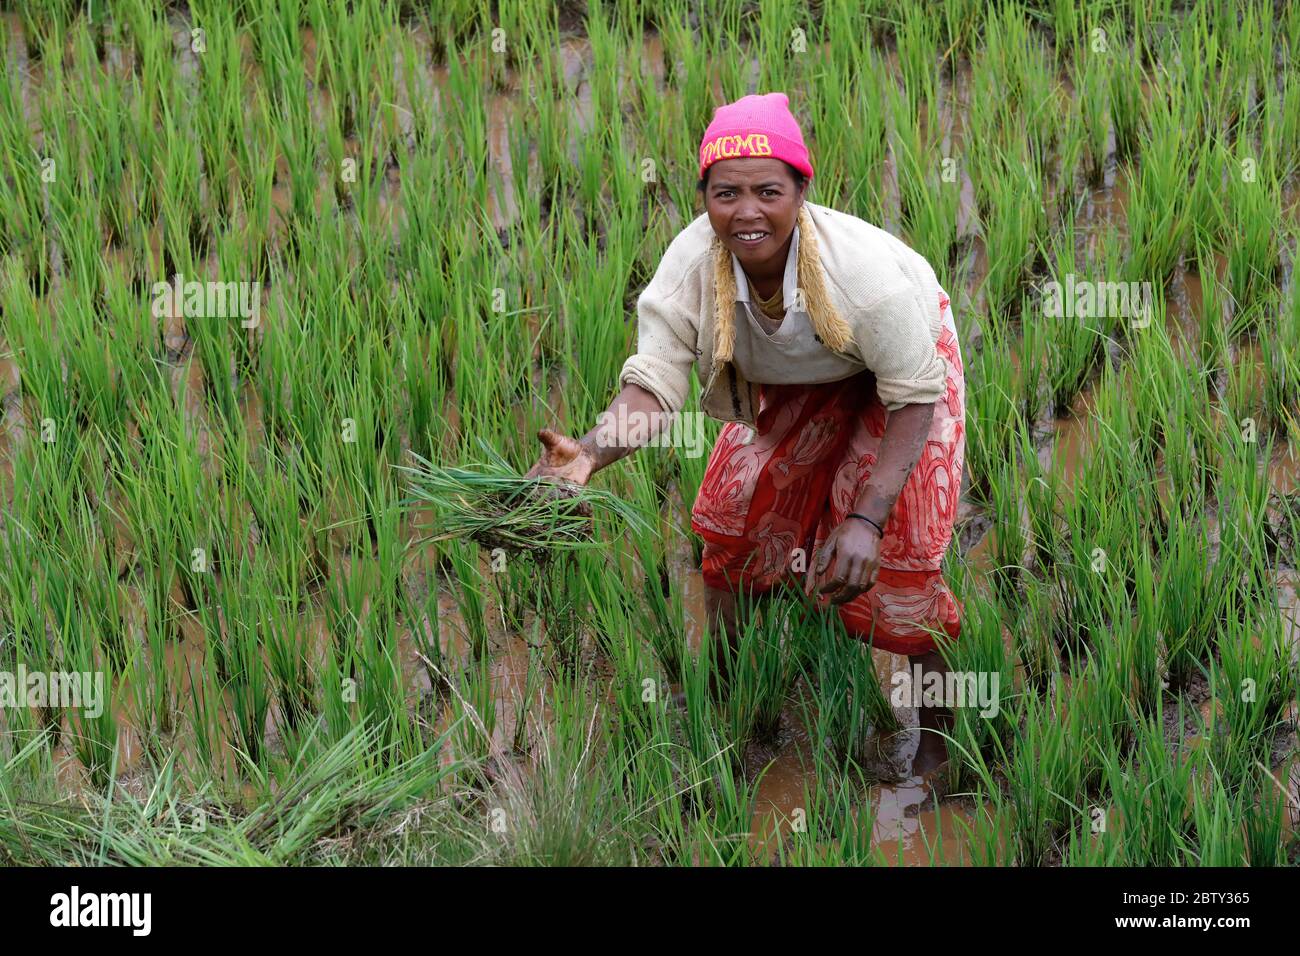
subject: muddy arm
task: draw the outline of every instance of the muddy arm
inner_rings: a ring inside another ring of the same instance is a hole
[[[885,431],[879,446],[878,460],[870,476],[858,493],[852,510],[866,516],[884,527],[904,484],[918,462],[925,445],[935,411],[935,403],[908,404],[889,413]]]
[[[580,439],[580,444],[594,461],[593,473],[622,458],[646,444],[664,430],[668,417],[655,395],[639,385],[629,382],[613,399],[605,412],[598,417],[598,424]]]

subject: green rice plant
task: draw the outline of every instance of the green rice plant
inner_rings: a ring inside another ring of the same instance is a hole
[[[223,780],[231,768],[223,745],[227,742],[223,732],[221,715],[225,705],[222,695],[215,654],[204,654],[195,661],[185,660],[186,680],[189,691],[189,702],[183,709],[189,727],[191,748],[188,754],[195,764],[195,769],[216,780]]]
[[[1192,804],[1197,778],[1203,776],[1207,768],[1199,750],[1169,750],[1164,743],[1161,716],[1157,714],[1138,721],[1135,748],[1129,756],[1103,751],[1101,757],[1105,770],[1105,784],[1108,797],[1105,809],[1114,815],[1116,831],[1107,830],[1107,839],[1119,843],[1119,864],[1126,866],[1172,866],[1185,862],[1195,845],[1195,823]]]
[[[1042,163],[1023,152],[1005,149],[995,143],[984,146],[972,153],[971,174],[980,211],[980,231],[988,257],[989,269],[981,288],[988,310],[997,312],[1007,308],[1018,299],[1032,268],[1037,243],[1047,228],[1045,177]]]
[[[1060,612],[1054,630],[1054,639],[1061,651],[1075,658],[1083,654],[1094,634],[1105,625],[1107,609],[1114,593],[1125,588],[1119,557],[1110,546],[1108,529],[1098,518],[1098,500],[1093,499],[1086,483],[1081,482],[1074,496],[1066,499],[1064,513],[1067,532],[1067,551],[1055,566],[1053,577],[1060,594]]]
[[[827,182],[821,200],[876,224],[885,220],[885,174],[888,145],[887,123],[890,112],[885,98],[890,81],[881,56],[863,32],[844,25],[851,20],[847,11],[837,12],[844,20],[837,25],[826,25],[832,54],[824,64],[826,75],[818,85],[820,114],[814,121],[819,146],[829,156],[839,156],[843,178],[837,189]],[[852,123],[838,121],[840,116],[852,117]]]
[[[1045,702],[1027,694],[1020,700],[1023,722],[1017,733],[1010,753],[1002,752],[1009,790],[1011,838],[1019,865],[1035,866],[1043,864],[1057,839],[1070,824],[1073,808],[1070,801],[1081,791],[1081,764],[1070,751],[1070,741],[1057,715],[1061,702],[1059,694]]]
[[[1084,4],[1080,10],[1080,5],[1059,0],[1054,0],[1049,4],[1050,10],[1045,12],[1049,16],[1058,63],[1063,61],[1066,56],[1077,52],[1082,43],[1086,25],[1086,18],[1089,12],[1089,5]]]
[[[529,590],[533,593],[532,604],[545,615],[546,643],[550,660],[559,671],[573,675],[578,669],[587,634],[587,613],[582,597],[584,580],[595,574],[602,573],[604,563],[590,553],[568,552],[531,574],[533,580]]]
[[[805,701],[805,725],[815,729],[816,739],[829,744],[841,766],[871,767],[878,756],[884,739],[900,730],[901,726],[876,673],[869,642],[848,636],[838,616],[821,615],[816,619],[816,629],[810,637],[817,642],[812,660],[804,666],[804,679],[816,688],[813,697],[815,712],[809,715]]]
[[[1067,736],[1074,748],[1074,758],[1079,764],[1080,796],[1095,797],[1103,792],[1105,784],[1103,754],[1126,753],[1131,749],[1139,717],[1134,705],[1130,677],[1123,669],[1123,649],[1117,639],[1101,639],[1085,649],[1086,660],[1071,684],[1067,713]]]
[[[1058,558],[1065,550],[1061,502],[1064,481],[1061,448],[1061,432],[1057,431],[1053,447],[1051,467],[1045,467],[1040,457],[1028,443],[1028,436],[1021,432],[1025,501],[1033,547],[1034,562],[1038,575],[1050,575]]]
[[[114,678],[121,671],[108,665],[105,654],[97,649],[91,632],[87,630],[80,633],[66,632],[60,635],[63,651],[60,670],[75,673],[94,680],[97,690],[102,680],[102,689],[94,714],[87,705],[69,707],[66,711],[72,748],[94,787],[99,790],[105,790],[115,777],[118,757],[119,728],[116,709],[117,697]]]
[[[1130,615],[1119,612],[1112,614],[1113,629],[1111,636],[1119,651],[1119,670],[1130,677],[1132,702],[1139,713],[1149,714],[1154,711],[1168,672],[1172,650],[1170,635],[1161,631],[1162,620],[1152,556],[1146,547],[1139,550],[1133,576],[1133,595],[1134,613]]]
[[[1016,445],[1028,442],[1023,438],[1009,447],[1007,458],[995,465],[991,481],[991,508],[993,523],[991,530],[991,553],[993,564],[993,580],[997,595],[1008,604],[1013,604],[1017,585],[1025,570],[1025,554],[1029,544],[1025,527],[1022,476],[1022,469],[1015,451]]]
[[[487,583],[476,559],[475,549],[459,541],[450,543],[449,549],[452,571],[455,577],[453,590],[459,610],[469,632],[465,637],[469,640],[471,661],[476,661],[481,657],[487,657],[490,641],[486,617],[486,597]]]
[[[1260,130],[1262,138],[1260,164],[1265,168],[1277,171],[1279,180],[1285,181],[1294,173],[1296,165],[1295,151],[1300,139],[1300,120],[1296,117],[1300,108],[1300,76],[1293,67],[1279,71],[1277,78],[1260,84],[1262,103]]]
[[[943,49],[940,43],[939,23],[922,4],[907,2],[901,5],[896,26],[896,38],[899,68],[902,78],[902,87],[910,98],[912,107],[923,105],[931,117],[938,106],[938,72],[936,68],[937,55]],[[900,120],[900,113],[894,112],[895,120]]]
[[[747,866],[756,863],[754,848],[750,840],[750,827],[757,795],[757,785],[746,781],[737,767],[723,763],[712,778],[713,787],[708,806],[691,824],[684,850],[689,860],[701,866]]]
[[[1204,513],[1208,497],[1216,476],[1215,464],[1211,455],[1215,440],[1213,420],[1204,406],[1204,397],[1208,389],[1203,386],[1193,390],[1181,389],[1171,392],[1168,402],[1159,413],[1162,420],[1160,431],[1164,439],[1163,460],[1169,500],[1167,507],[1162,507],[1163,519],[1167,525],[1178,513],[1194,519]]]
[[[976,48],[979,34],[979,24],[985,12],[985,5],[971,0],[954,0],[954,2],[945,4],[939,10],[944,22],[944,42],[948,50],[951,62],[961,55],[971,56]]]
[[[1220,32],[1210,21],[1210,9],[1196,9],[1181,18],[1162,36],[1158,55],[1159,69],[1168,72],[1166,83],[1177,88],[1180,96],[1190,94],[1185,105],[1185,122],[1198,141],[1218,136],[1225,125],[1230,127],[1236,122],[1232,102],[1240,93],[1239,84],[1245,73],[1227,50],[1237,26],[1226,32]]]
[[[22,846],[19,831],[28,815],[19,811],[20,801],[33,799],[33,794],[47,797],[46,802],[52,802],[57,795],[50,782],[54,777],[54,764],[45,736],[32,710],[27,708],[14,708],[6,715],[5,732],[0,748],[0,803],[5,809],[4,824],[0,825],[0,837],[5,843],[7,860],[15,860],[18,855],[15,848]],[[66,852],[66,846],[51,847],[56,852]]]
[[[1026,684],[1041,693],[1058,679],[1061,672],[1060,659],[1052,639],[1056,609],[1054,605],[1055,587],[1051,584],[1031,577],[1026,583],[1012,631],[1017,663],[1023,670]]]
[[[1295,349],[1296,335],[1300,330],[1300,287],[1293,282],[1290,294],[1279,301],[1268,295],[1265,302],[1265,310],[1258,339],[1263,370],[1263,399],[1271,432],[1276,437],[1289,436],[1296,420],[1297,408],[1300,403],[1300,356]]]
[[[1015,865],[1016,860],[1014,844],[1006,836],[1011,830],[1011,809],[997,792],[993,787],[995,800],[979,803],[970,821],[958,817],[956,824],[957,833],[961,833],[972,864],[983,867]]]
[[[1196,316],[1199,332],[1197,344],[1197,358],[1206,375],[1211,378],[1227,366],[1229,361],[1228,303],[1222,296],[1223,289],[1216,276],[1213,256],[1207,247],[1198,243],[1196,261],[1197,282],[1201,293],[1201,313]]]
[[[887,97],[895,125],[894,160],[899,187],[903,229],[910,245],[932,263],[938,265],[947,263],[957,236],[957,223],[961,189],[960,180],[948,181],[940,157],[936,157],[937,115],[932,107],[927,114],[928,122],[924,127],[916,111],[915,90],[901,93],[891,85]]]
[[[1250,148],[1240,143],[1238,158],[1227,165],[1222,201],[1222,247],[1228,258],[1227,288],[1237,310],[1246,310],[1275,286],[1279,270],[1281,220],[1282,210],[1280,182],[1272,168],[1258,166],[1254,156],[1240,154]]]
[[[1082,160],[1083,153],[1089,148],[1090,134],[1083,117],[1083,107],[1080,99],[1069,95],[1062,89],[1057,90],[1059,105],[1055,110],[1057,123],[1056,139],[1058,143],[1057,152],[1059,171],[1052,195],[1058,218],[1064,220],[1076,208],[1081,180],[1088,181],[1088,173]]]
[[[98,200],[103,221],[103,227],[110,240],[120,242],[126,233],[128,195],[119,187],[128,165],[125,121],[126,109],[121,86],[116,83],[95,83],[88,98],[75,101],[71,104],[86,135],[87,159],[90,176],[103,191]],[[83,75],[99,72],[98,56],[87,20],[78,18],[70,41],[76,50],[78,72]],[[87,208],[95,208],[87,202]]]
[[[1046,341],[1046,365],[1045,376],[1054,414],[1059,417],[1067,412],[1077,394],[1084,386],[1105,355],[1105,332],[1086,310],[1078,310],[1077,296],[1070,296],[1075,284],[1070,279],[1076,275],[1076,259],[1074,245],[1074,213],[1065,218],[1061,231],[1053,234],[1050,246],[1040,250],[1051,265],[1050,285],[1045,286],[1041,308],[1025,312],[1030,324],[1041,323]]]
[[[1109,81],[1109,52],[1094,51],[1090,41],[1086,47],[1080,45],[1075,48],[1072,65],[1073,84],[1080,114],[1079,118],[1087,149],[1087,182],[1096,187],[1103,181],[1109,152],[1112,129],[1111,87]]]
[[[1223,219],[1228,208],[1225,199],[1225,192],[1228,188],[1228,179],[1241,176],[1242,168],[1235,165],[1230,151],[1221,144],[1217,144],[1206,152],[1203,163],[1190,187],[1191,220],[1189,246],[1200,255],[1206,255],[1205,249],[1220,250],[1227,226]]]
[[[229,696],[228,720],[234,743],[251,764],[261,767],[265,761],[265,735],[272,694],[265,664],[263,647],[269,623],[264,616],[265,598],[271,592],[269,577],[264,568],[254,570],[245,558],[234,562],[226,562],[226,570],[213,597],[219,604],[216,631],[205,628],[205,645],[218,661],[218,672],[225,675],[224,688]]]
[[[1258,433],[1271,437],[1272,433],[1265,415],[1266,410],[1263,406],[1263,385],[1265,374],[1260,361],[1260,354],[1251,338],[1247,336],[1245,341],[1233,346],[1230,353],[1231,361],[1219,382],[1218,397],[1220,401],[1216,409],[1226,417],[1229,431],[1236,432],[1242,443],[1248,443],[1252,428]],[[1233,326],[1226,335],[1231,338],[1245,331],[1258,329],[1264,321],[1265,309],[1261,306],[1254,306],[1242,312],[1235,312]]]
[[[410,636],[421,667],[425,672],[435,695],[445,692],[446,675],[451,665],[443,648],[441,639],[442,621],[440,588],[432,564],[421,574],[408,576],[416,579],[404,582],[398,600],[399,614]]]
[[[1194,140],[1181,113],[1183,100],[1175,98],[1171,103],[1162,98],[1153,99],[1152,114],[1137,170],[1126,169],[1124,173],[1128,199],[1127,210],[1130,232],[1130,254],[1126,270],[1129,279],[1163,286],[1173,272],[1189,241],[1192,225],[1192,191],[1188,185],[1196,181],[1205,165],[1210,148],[1208,142]]]
[[[671,575],[660,544],[650,532],[632,535],[639,566],[641,585],[638,603],[644,616],[642,632],[658,663],[670,680],[680,680],[683,672],[686,650],[686,618],[682,580]]]
[[[1088,817],[1068,831],[1062,851],[1062,867],[1093,867],[1118,865],[1120,854],[1120,845],[1118,840],[1107,838],[1106,824],[1107,816],[1103,807],[1090,807]]]
[[[197,81],[197,97],[204,107],[195,114],[199,130],[198,142],[202,157],[205,183],[208,189],[208,214],[213,225],[224,222],[233,210],[234,194],[231,182],[231,168],[246,169],[250,166],[249,147],[244,134],[245,91],[244,76],[234,11],[226,5],[199,1],[191,7],[192,22],[203,25],[205,51],[200,59]]]
[[[1010,331],[1004,322],[990,315],[980,318],[980,326],[983,332],[982,348],[970,362],[969,369],[968,390],[966,466],[971,477],[971,496],[976,503],[991,505],[991,479],[1011,440],[1023,419],[1023,413],[1017,401],[1014,383],[1015,370]]]
[[[374,744],[376,757],[385,761],[398,760],[401,754],[412,752],[417,746],[418,737],[407,709],[403,675],[396,630],[391,619],[372,614],[366,621],[358,647],[358,671],[359,677],[358,700],[360,720],[381,729]]]
[[[323,841],[348,823],[369,834],[396,814],[406,819],[414,809],[429,802],[460,769],[458,762],[442,761],[440,743],[400,764],[386,767],[368,759],[372,729],[360,726],[332,745],[317,743],[310,758],[287,769],[277,798],[260,797],[250,809],[224,794],[206,794],[198,803],[180,774],[169,764],[142,800],[123,788],[74,808],[41,809],[23,821],[29,856],[34,861],[50,854],[55,839],[70,858],[83,865],[272,865],[342,862]],[[203,810],[204,827],[195,827],[195,810]],[[439,822],[446,830],[449,815],[439,812]]]
[[[627,264],[633,260],[644,237],[639,217],[630,217],[621,224],[611,224],[602,245],[592,233],[579,238],[576,223],[572,224],[570,233],[573,244],[570,266],[585,275],[582,290],[561,288],[559,304],[565,319],[561,341],[570,363],[567,402],[574,421],[591,423],[607,405],[610,397],[605,391],[616,378],[621,363],[632,350],[632,327],[610,315],[611,303],[624,303],[627,290]],[[571,212],[565,211],[562,221],[571,220]]]
[[[43,293],[51,279],[43,212],[41,177],[42,161],[23,113],[22,97],[16,70],[5,69],[6,79],[0,84],[0,153],[0,175],[4,176],[6,187],[0,194],[0,212],[11,225],[0,242],[0,255],[18,257],[16,276],[36,292]]]
[[[1260,763],[1270,763],[1273,736],[1284,719],[1285,706],[1296,699],[1296,671],[1280,617],[1275,607],[1252,620],[1246,615],[1242,623],[1230,625],[1220,637],[1217,663],[1212,661],[1209,671],[1213,699],[1222,712],[1222,729],[1210,737],[1210,758],[1229,784],[1234,786],[1257,775]]]
[[[1209,526],[1203,514],[1199,519],[1175,515],[1171,521],[1167,537],[1158,544],[1159,574],[1156,581],[1157,594],[1154,603],[1160,618],[1160,629],[1164,639],[1170,681],[1173,686],[1182,686],[1207,662],[1212,650],[1214,635],[1223,616],[1222,606],[1234,583],[1224,574],[1233,566],[1228,562],[1218,561],[1206,567],[1204,544],[1209,538]]]
[[[977,707],[954,708],[954,722],[948,742],[948,754],[953,763],[955,784],[987,783],[992,757],[1015,730],[1016,712],[1014,702],[1019,693],[1014,676],[1016,662],[1010,647],[1014,638],[1006,632],[1017,625],[1011,613],[985,591],[971,586],[967,568],[963,566],[961,574],[953,578],[953,591],[964,606],[961,639],[939,646],[941,654],[950,670],[989,675],[991,681],[996,674],[999,707],[996,713],[982,714]]]
[[[734,654],[728,641],[720,642],[719,655],[726,663],[725,672],[730,676],[729,691],[723,704],[731,735],[738,741],[752,739],[769,741],[775,738],[788,694],[799,672],[802,653],[798,644],[805,636],[795,622],[795,611],[798,605],[790,601],[769,600],[763,601],[762,614],[758,606],[738,608],[740,619],[739,639]]]
[[[1236,806],[1227,818],[1231,822],[1241,821],[1241,827],[1244,831],[1244,857],[1252,867],[1285,865],[1287,854],[1286,846],[1288,833],[1286,817],[1289,812],[1286,793],[1272,773],[1262,773],[1251,778],[1249,782],[1235,789]],[[1216,812],[1217,821],[1223,826],[1223,816]],[[1199,822],[1197,832],[1203,832]]]
[[[683,843],[686,812],[694,801],[695,783],[687,779],[687,757],[682,746],[671,738],[675,718],[669,711],[671,696],[659,670],[643,645],[635,641],[622,641],[611,656],[614,672],[612,687],[614,702],[611,718],[614,724],[609,751],[610,766],[622,766],[629,807],[639,820],[653,831],[657,851],[663,854]],[[624,632],[634,625],[636,611],[631,601],[602,603],[597,609],[607,627],[619,626]]]
[[[511,742],[512,752],[521,755],[529,755],[533,750],[529,738],[529,711],[536,701],[539,689],[542,688],[545,672],[539,655],[532,653],[532,648],[540,644],[539,636],[540,622],[535,620],[533,634],[522,691],[515,700],[514,717],[514,732]],[[544,743],[546,738],[544,731],[541,735]]]
[[[730,737],[725,721],[725,713],[717,693],[719,686],[718,671],[721,652],[718,646],[726,641],[725,636],[713,633],[714,627],[711,621],[697,653],[683,655],[680,681],[684,698],[684,713],[677,714],[677,723],[684,738],[684,745],[692,762],[688,773],[699,775],[700,779],[712,779],[732,767],[738,768],[742,765],[744,741]],[[703,795],[708,800],[710,792]]]
[[[1256,447],[1248,425],[1238,430],[1230,426],[1218,432],[1219,458],[1222,468],[1216,490],[1219,505],[1218,524],[1220,541],[1219,560],[1225,562],[1224,579],[1231,583],[1232,605],[1249,620],[1254,617],[1257,609],[1273,603],[1273,588],[1268,573],[1271,532],[1267,518],[1268,503],[1271,492],[1267,471],[1256,465]],[[1223,606],[1222,626],[1239,620]],[[1272,444],[1268,442],[1262,450],[1266,461],[1271,459]]]
[[[32,7],[20,6],[18,11],[27,55],[32,60],[57,61],[62,50],[62,39],[75,14],[73,0],[52,0],[52,2]]]
[[[1208,786],[1195,789],[1192,807],[1192,813],[1197,839],[1194,861],[1203,866],[1229,866],[1240,865],[1247,859],[1246,836],[1243,817],[1239,815],[1241,809],[1223,785],[1216,768],[1210,765]]]
[[[986,13],[981,44],[972,57],[971,136],[969,140],[972,151],[994,158],[1004,142],[1024,140],[1023,160],[1026,169],[1043,169],[1046,165],[1056,136],[1056,119],[1053,113],[1057,81],[1047,46],[1033,30],[1024,8],[1019,3],[1006,3]],[[1030,180],[1040,200],[1044,195],[1043,181]]]
[[[1142,82],[1145,74],[1141,61],[1140,50],[1135,46],[1131,48],[1118,48],[1112,45],[1107,56],[1111,123],[1114,130],[1116,160],[1122,162],[1132,160],[1139,155],[1139,141],[1145,107]],[[1107,37],[1115,38],[1124,37],[1126,33],[1115,20],[1110,19],[1101,27]]]
[[[110,673],[119,674],[125,669],[129,655],[125,591],[118,579],[119,558],[106,507],[100,497],[98,507],[87,506],[82,510],[76,540],[70,544],[69,563],[82,574],[78,584],[81,627],[98,638],[99,649],[103,655],[103,664]]]
[[[496,741],[498,714],[493,698],[490,663],[489,657],[483,656],[458,671],[448,685],[451,695],[449,703],[450,739],[451,751],[463,764],[461,776],[466,783],[477,784],[485,779],[484,764],[492,756]]]

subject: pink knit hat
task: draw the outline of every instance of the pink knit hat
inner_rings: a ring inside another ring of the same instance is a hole
[[[705,133],[699,151],[700,179],[712,163],[726,159],[748,157],[774,158],[787,162],[811,180],[813,171],[799,126],[789,109],[787,95],[781,91],[765,94],[752,94],[716,109],[714,116]]]

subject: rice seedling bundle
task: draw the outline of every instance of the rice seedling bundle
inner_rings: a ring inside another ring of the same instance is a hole
[[[472,539],[487,548],[540,556],[603,545],[593,537],[593,521],[597,515],[620,521],[628,530],[644,532],[650,527],[642,512],[610,491],[543,479],[523,478],[484,443],[488,461],[455,467],[440,467],[412,453],[417,467],[396,466],[408,476],[409,497],[405,504],[425,503],[436,511],[434,522],[437,530],[419,540]]]

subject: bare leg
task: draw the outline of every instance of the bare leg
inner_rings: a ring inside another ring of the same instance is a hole
[[[918,708],[918,718],[920,729],[920,739],[912,770],[913,775],[922,775],[934,771],[947,759],[946,742],[936,731],[950,734],[953,721],[953,711],[947,706],[929,705],[923,702]],[[949,670],[941,655],[935,650],[922,655],[909,656],[909,667],[922,666],[922,687],[927,683],[927,674],[934,672],[943,677]]]

